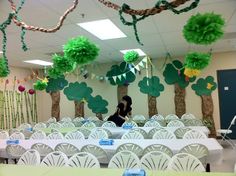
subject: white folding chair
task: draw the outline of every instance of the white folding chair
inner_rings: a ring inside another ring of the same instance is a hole
[[[143,168],[145,170],[166,170],[171,159],[171,157],[164,153],[159,151],[154,151],[150,152],[144,155],[141,159],[141,168]]]
[[[221,135],[222,139],[222,141],[225,141],[233,147],[231,148],[235,148],[235,144],[228,135],[232,133],[232,130],[229,129],[233,126],[231,125],[235,125],[236,117],[236,115],[235,115],[230,124],[228,128],[226,129],[221,129],[217,130],[217,133]]]
[[[186,119],[196,119],[196,118],[193,114],[189,113],[186,113],[182,115],[181,118],[181,119],[185,120]]]
[[[98,128],[100,129],[96,129],[91,132],[88,137],[88,139],[108,139],[108,135],[106,131],[104,129]]]
[[[205,135],[206,134],[201,131],[191,129],[191,130],[188,131],[184,134],[183,139],[206,139],[209,138]]]
[[[61,123],[62,128],[71,128],[75,127],[75,124],[70,121],[65,121]]]
[[[159,151],[164,153],[171,157],[173,156],[173,151],[168,147],[164,145],[160,144],[154,144],[150,145],[145,148],[144,147],[143,154],[144,155],[150,152],[155,151]]]
[[[82,126],[82,127],[95,128],[96,126],[97,125],[93,122],[89,121],[90,122],[85,122]]]
[[[69,117],[64,117],[59,121],[62,122],[71,122],[73,120]]]
[[[110,121],[107,121],[103,123],[102,127],[116,127],[116,124],[114,122]]]
[[[144,129],[140,128],[133,128],[129,131],[137,131],[143,135],[144,139],[147,139],[148,138],[148,134],[147,133]]]
[[[125,133],[124,133],[121,138],[122,139],[144,139],[144,136],[138,131],[129,131]]]
[[[145,121],[146,120],[145,116],[141,115],[137,114],[139,115],[134,115],[132,119],[134,121]]]
[[[26,151],[20,158],[17,164],[20,165],[39,165],[40,163],[40,155],[38,151],[33,149],[30,149]]]
[[[64,137],[62,133],[58,132],[54,132],[50,133],[47,137],[47,139],[58,139],[56,140],[64,139]]]
[[[173,114],[170,114],[166,116],[165,119],[166,121],[177,120],[179,119],[177,115]]]
[[[14,144],[12,145],[7,145],[6,147],[6,151],[9,157],[9,158],[14,159],[15,159],[15,163],[17,158],[18,160],[26,151],[26,149],[20,145],[16,145]]]
[[[122,127],[127,126],[138,127],[137,123],[133,121],[127,121],[123,123],[122,126]]]
[[[85,138],[84,134],[82,132],[78,131],[73,131],[66,133],[65,138],[65,139],[69,139],[72,140],[70,139],[76,140],[81,139],[79,140],[84,140]]]
[[[9,133],[6,131],[2,130],[1,132],[0,130],[0,139],[9,139]]]
[[[63,126],[58,122],[53,122],[55,123],[50,123],[48,127],[49,128],[55,129],[59,129]]]
[[[111,159],[108,165],[108,168],[119,168],[132,169],[136,169],[140,168],[140,161],[137,155],[136,156],[133,152],[127,151],[123,151],[116,153]]]
[[[48,119],[47,122],[48,123],[55,123],[57,121],[55,117],[52,117]]]
[[[80,152],[75,154],[70,158],[68,162],[68,166],[72,167],[81,168],[100,168],[100,165],[98,159],[93,155],[89,153],[85,152]]]
[[[67,157],[70,157],[79,152],[79,149],[75,146],[71,144],[67,143],[60,143],[56,145],[54,149],[54,151],[59,151],[64,153],[64,155],[65,153]]]
[[[186,153],[179,153],[175,155],[171,158],[171,159],[168,166],[167,170],[182,172],[205,172],[205,169],[202,163],[194,156],[190,154]]]
[[[171,120],[167,125],[167,127],[185,127],[184,123],[178,120]]]
[[[28,129],[32,127],[31,125],[27,123],[24,123],[22,124],[18,127],[16,128],[22,130]]]
[[[52,152],[45,156],[45,159],[44,157],[40,165],[43,166],[55,166],[57,167],[68,166],[68,160],[67,156],[63,153],[59,151],[56,151]]]
[[[151,120],[147,121],[144,125],[144,127],[162,127],[162,126],[158,121],[154,120]]]
[[[191,130],[191,128],[185,127],[179,127],[181,128],[177,128],[174,132],[175,135],[177,139],[182,139],[184,135],[186,132]]]
[[[30,139],[33,140],[31,139],[36,140],[40,140],[48,138],[47,137],[45,132],[38,130],[39,131],[35,131],[31,136]]]
[[[116,152],[117,153],[121,151],[130,151],[134,153],[138,156],[141,157],[143,154],[143,148],[136,144],[132,143],[124,143],[117,147]]]
[[[157,131],[156,131],[153,136],[152,139],[176,139],[176,137],[174,133],[165,129],[161,129]]]
[[[77,131],[79,131],[83,133],[85,137],[85,138],[89,138],[88,137],[91,132],[89,129],[85,128],[78,128]]]
[[[158,131],[159,130],[164,128],[161,127],[156,127],[152,129],[148,132],[148,138],[152,139],[154,134],[156,134],[154,133]]]
[[[49,153],[53,152],[53,150],[49,145],[41,143],[36,143],[32,145],[31,148],[32,149],[34,149],[38,151],[41,157],[42,158],[49,154]]]
[[[40,122],[36,124],[35,125],[33,128],[34,130],[38,130],[39,128],[39,130],[43,128],[46,128],[47,127],[45,123],[41,122]]]
[[[165,120],[163,116],[161,114],[157,114],[155,115],[154,115],[150,118],[153,120]]]
[[[18,140],[16,139],[20,140],[24,140],[25,138],[24,134],[21,132],[16,132],[12,134],[11,134],[9,138],[13,140]]]

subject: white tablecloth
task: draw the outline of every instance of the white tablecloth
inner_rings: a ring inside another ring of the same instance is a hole
[[[207,138],[209,139],[190,139],[186,140],[182,139],[176,139],[172,140],[168,139],[158,140],[149,139],[137,140],[130,140],[114,139],[114,145],[99,145],[99,140],[93,140],[89,139],[83,140],[34,140],[20,140],[19,145],[20,145],[27,149],[30,149],[32,145],[39,142],[42,143],[46,144],[54,148],[57,144],[65,142],[75,145],[78,149],[81,149],[84,145],[91,144],[97,145],[101,147],[107,152],[109,160],[113,155],[114,155],[116,150],[119,145],[129,142],[130,143],[134,143],[140,145],[143,149],[149,145],[154,144],[162,144],[168,146],[173,152],[175,154],[183,147],[189,144],[195,143],[199,143],[204,145],[208,148],[209,152],[209,155],[207,159],[207,162],[212,163],[220,163],[222,160],[223,149],[221,145],[218,143],[216,139],[212,138]],[[7,155],[5,149],[7,145],[6,144],[6,140],[0,140],[0,157],[5,157],[6,159]]]

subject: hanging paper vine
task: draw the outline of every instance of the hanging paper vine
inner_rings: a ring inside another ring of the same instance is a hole
[[[112,8],[118,11],[119,11],[120,19],[124,25],[133,26],[134,31],[136,39],[139,44],[143,45],[140,40],[138,35],[137,28],[137,23],[142,20],[143,20],[151,15],[154,15],[160,13],[164,10],[171,10],[173,13],[178,14],[185,12],[187,12],[195,8],[196,8],[199,3],[200,0],[195,0],[187,7],[182,8],[184,9],[177,10],[176,8],[190,0],[176,0],[172,2],[169,2],[165,0],[158,0],[158,1],[153,8],[142,10],[135,10],[131,8],[130,7],[129,5],[125,4],[122,5],[122,7],[116,4],[106,0],[97,0],[101,3],[110,8]],[[126,20],[123,16],[123,13],[130,15],[132,17],[132,21],[130,22]],[[141,17],[136,17],[139,16]]]

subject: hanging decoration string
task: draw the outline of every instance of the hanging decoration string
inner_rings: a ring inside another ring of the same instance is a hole
[[[182,8],[184,9],[177,10],[176,8],[184,4],[190,0],[176,0],[172,2],[168,2],[167,0],[159,0],[155,5],[153,8],[141,10],[135,10],[131,8],[130,7],[130,6],[124,3],[121,8],[119,5],[106,0],[97,0],[101,3],[107,7],[114,9],[118,11],[119,11],[120,19],[123,24],[129,26],[133,26],[134,32],[137,41],[140,45],[144,45],[143,44],[140,40],[138,33],[137,27],[137,23],[142,20],[143,20],[151,15],[154,15],[160,13],[164,10],[171,10],[173,13],[178,14],[185,12],[187,12],[197,7],[199,3],[200,0],[195,0],[187,7]],[[124,17],[123,14],[124,13],[130,15],[132,18],[132,22],[127,21]],[[138,18],[137,16],[142,16]]]

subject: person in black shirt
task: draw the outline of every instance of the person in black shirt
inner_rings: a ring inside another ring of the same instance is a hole
[[[131,97],[130,97],[126,95],[127,96],[122,97],[122,98],[121,102],[117,105],[117,109],[115,113],[108,118],[108,121],[113,121],[116,125],[120,127],[127,119],[128,121],[128,117],[126,117],[131,115],[132,107],[131,109],[132,101]]]

